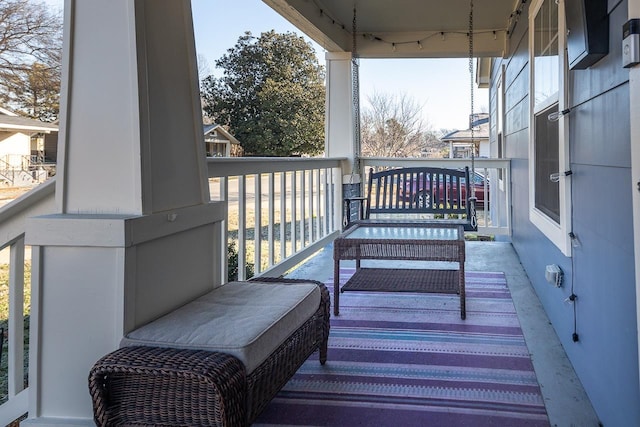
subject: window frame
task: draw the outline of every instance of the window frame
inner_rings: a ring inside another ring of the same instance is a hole
[[[496,157],[499,159],[505,159],[505,134],[504,130],[505,112],[505,92],[504,88],[505,72],[504,65],[501,65],[498,75],[498,79],[496,85]],[[504,180],[505,178],[503,169],[498,169],[497,173],[499,189],[503,192],[505,189]]]
[[[535,207],[535,194],[536,189],[535,178],[536,163],[535,148],[535,125],[536,113],[544,111],[556,102],[553,96],[536,106],[535,93],[535,53],[534,49],[535,27],[535,20],[544,2],[557,3],[558,11],[558,90],[557,95],[558,111],[564,111],[567,107],[568,66],[566,52],[566,20],[564,0],[535,0],[530,4],[529,15],[529,68],[530,74],[529,99],[530,103],[529,126],[529,219],[545,236],[559,248],[564,255],[571,256],[571,241],[569,234],[571,227],[571,179],[563,173],[570,170],[569,145],[569,115],[560,115],[558,121],[558,134],[559,196],[560,224]]]

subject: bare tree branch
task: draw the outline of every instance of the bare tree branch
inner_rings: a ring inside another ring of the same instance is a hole
[[[49,121],[57,118],[60,83],[62,39],[62,19],[59,13],[52,13],[44,3],[31,0],[1,0],[0,5],[0,101],[6,103],[32,117]]]
[[[368,97],[369,108],[363,109],[361,120],[361,130],[362,154],[366,156],[397,157],[406,157],[419,156],[424,146],[423,133],[429,129],[422,117],[422,106],[415,99],[404,93],[397,95],[376,93]]]

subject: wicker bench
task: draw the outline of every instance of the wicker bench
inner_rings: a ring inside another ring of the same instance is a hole
[[[251,424],[277,393],[311,354],[319,350],[320,363],[326,363],[329,328],[329,294],[323,283],[309,280],[259,278],[255,281],[231,283],[221,287],[233,286],[221,300],[232,308],[222,308],[223,314],[217,318],[206,314],[218,311],[215,302],[220,288],[125,336],[121,348],[105,356],[94,365],[89,374],[89,388],[93,403],[95,423],[100,426],[115,425],[178,426],[194,425],[205,426],[242,426]],[[245,337],[249,342],[262,341],[243,348],[236,348],[232,334],[243,335],[243,329],[252,329],[247,325],[264,322],[266,336],[261,333],[259,338]],[[271,298],[274,306],[249,321],[235,310],[260,311],[256,308]],[[292,293],[301,295],[294,311],[285,297],[278,303],[277,298]],[[208,329],[222,329],[219,343],[209,341]],[[277,340],[278,334],[287,335],[284,340]],[[312,307],[311,314],[300,317]],[[298,324],[291,333],[285,331]]]
[[[430,221],[463,226],[465,231],[477,231],[477,221],[474,194],[471,190],[469,168],[453,169],[430,167],[413,167],[384,170],[376,172],[371,168],[369,172],[366,197],[345,197],[345,229],[352,223],[352,210],[357,209],[359,219],[367,220],[376,215],[375,219],[397,217],[404,219],[411,215],[425,217],[431,217]]]

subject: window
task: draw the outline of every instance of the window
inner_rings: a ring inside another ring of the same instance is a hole
[[[530,99],[531,113],[529,163],[530,181],[530,219],[564,254],[570,255],[571,247],[568,235],[570,224],[570,179],[563,174],[570,169],[568,152],[568,117],[557,114],[566,108],[565,84],[567,72],[567,62],[565,52],[566,36],[564,6],[564,1],[548,0],[537,0],[531,4],[529,28],[530,64],[531,78]]]
[[[536,137],[535,144],[535,208],[539,210],[555,222],[560,225],[560,209],[559,182],[549,179],[552,175],[558,173],[559,168],[558,159],[558,154],[559,134],[557,121],[549,121],[548,115],[558,112],[558,106],[556,102],[555,104],[535,116],[535,133]]]
[[[496,138],[497,152],[497,158],[501,159],[505,156],[504,149],[504,92],[503,88],[504,72],[504,66],[502,66],[500,70],[499,79],[496,86],[496,130],[497,134]],[[500,190],[504,191],[504,172],[502,168],[498,168],[498,181]]]

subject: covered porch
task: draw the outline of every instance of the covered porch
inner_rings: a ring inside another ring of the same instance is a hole
[[[243,280],[249,277],[247,266],[258,276],[310,279],[326,282],[333,276],[332,240],[342,231],[342,188],[351,184],[344,182],[339,159],[284,159],[266,164],[259,159],[221,159],[211,158],[207,160],[209,167],[209,189],[211,200],[226,200],[228,208],[220,212],[223,247],[232,241],[238,252],[238,279]],[[599,425],[589,400],[566,355],[510,242],[510,219],[506,211],[499,213],[498,206],[505,206],[507,193],[487,184],[486,191],[492,202],[478,211],[480,235],[493,236],[494,241],[466,241],[466,272],[504,272],[535,373],[551,426],[580,421],[580,425]],[[36,299],[29,317],[21,317],[22,302],[19,297],[28,283],[20,269],[25,259],[32,272],[37,268],[37,258],[32,258],[33,248],[24,241],[24,219],[51,212],[54,202],[55,179],[3,208],[1,213],[6,216],[0,229],[8,238],[4,245],[11,253],[9,259],[12,277],[10,294],[15,298],[11,305],[8,355],[8,399],[2,407],[7,420],[12,420],[34,403],[30,396],[34,391],[34,376],[39,372],[32,368],[26,373],[18,362],[28,350],[30,361],[37,357],[37,345],[23,346],[23,323],[30,326],[31,341],[38,333]],[[508,177],[509,163],[504,161],[480,159],[477,166],[489,176],[497,176],[499,170]],[[399,166],[426,162],[416,159],[362,159],[366,168],[389,164]],[[84,372],[78,372],[76,393],[79,399],[88,403]],[[456,168],[464,165],[466,160],[426,160],[430,164]],[[398,262],[378,261],[378,267],[395,268]],[[220,259],[221,273],[227,275],[228,258]],[[25,420],[23,423],[54,423],[58,420]],[[348,308],[351,295],[344,294],[342,305]],[[475,321],[472,307],[469,313],[469,324]],[[318,364],[314,354],[306,363]],[[240,167],[245,174],[236,175]],[[331,367],[331,350],[327,364]],[[31,298],[39,298],[37,290]]]
[[[525,19],[529,1],[477,1],[472,16],[469,2],[412,1],[395,4],[384,1],[360,2],[285,0],[265,1],[326,49],[327,77],[325,156],[321,158],[262,159],[258,158],[207,159],[204,152],[196,57],[189,0],[65,1],[65,50],[57,177],[0,211],[1,247],[10,248],[10,272],[8,400],[0,407],[0,422],[7,423],[28,412],[27,425],[92,425],[91,403],[87,389],[87,374],[94,361],[117,348],[123,335],[228,281],[228,244],[235,232],[239,281],[247,278],[250,263],[256,276],[297,276],[323,281],[331,274],[329,244],[342,232],[344,192],[361,190],[368,168],[433,164],[451,168],[468,167],[468,160],[362,158],[358,147],[357,58],[456,57],[512,58],[512,63],[526,63],[526,53],[515,43],[527,36]],[[551,425],[598,425],[598,421],[530,282],[541,278],[528,277],[510,242],[514,232],[514,209],[528,210],[525,192],[514,193],[510,159],[476,159],[475,168],[484,170],[486,198],[492,202],[479,213],[479,233],[495,235],[497,242],[468,242],[467,271],[504,271],[535,369]],[[24,382],[24,324],[25,248],[31,248],[31,297],[28,383]],[[530,246],[542,254],[548,246],[520,214],[518,228],[522,252]],[[568,325],[571,309],[554,318],[556,328]],[[576,360],[589,362],[582,347],[569,347]],[[638,0],[628,0],[629,11],[640,12]],[[560,293],[548,297],[547,306],[556,307]],[[521,158],[517,164],[518,177],[527,175]],[[567,265],[572,261],[553,250],[552,255]],[[593,385],[603,379],[597,375],[586,375]],[[103,154],[100,162],[89,162],[98,151]],[[515,83],[526,93],[527,81]],[[637,390],[626,381],[622,390]],[[630,327],[634,344],[638,329]],[[481,73],[475,81],[491,78]],[[536,268],[546,258],[537,257]]]

